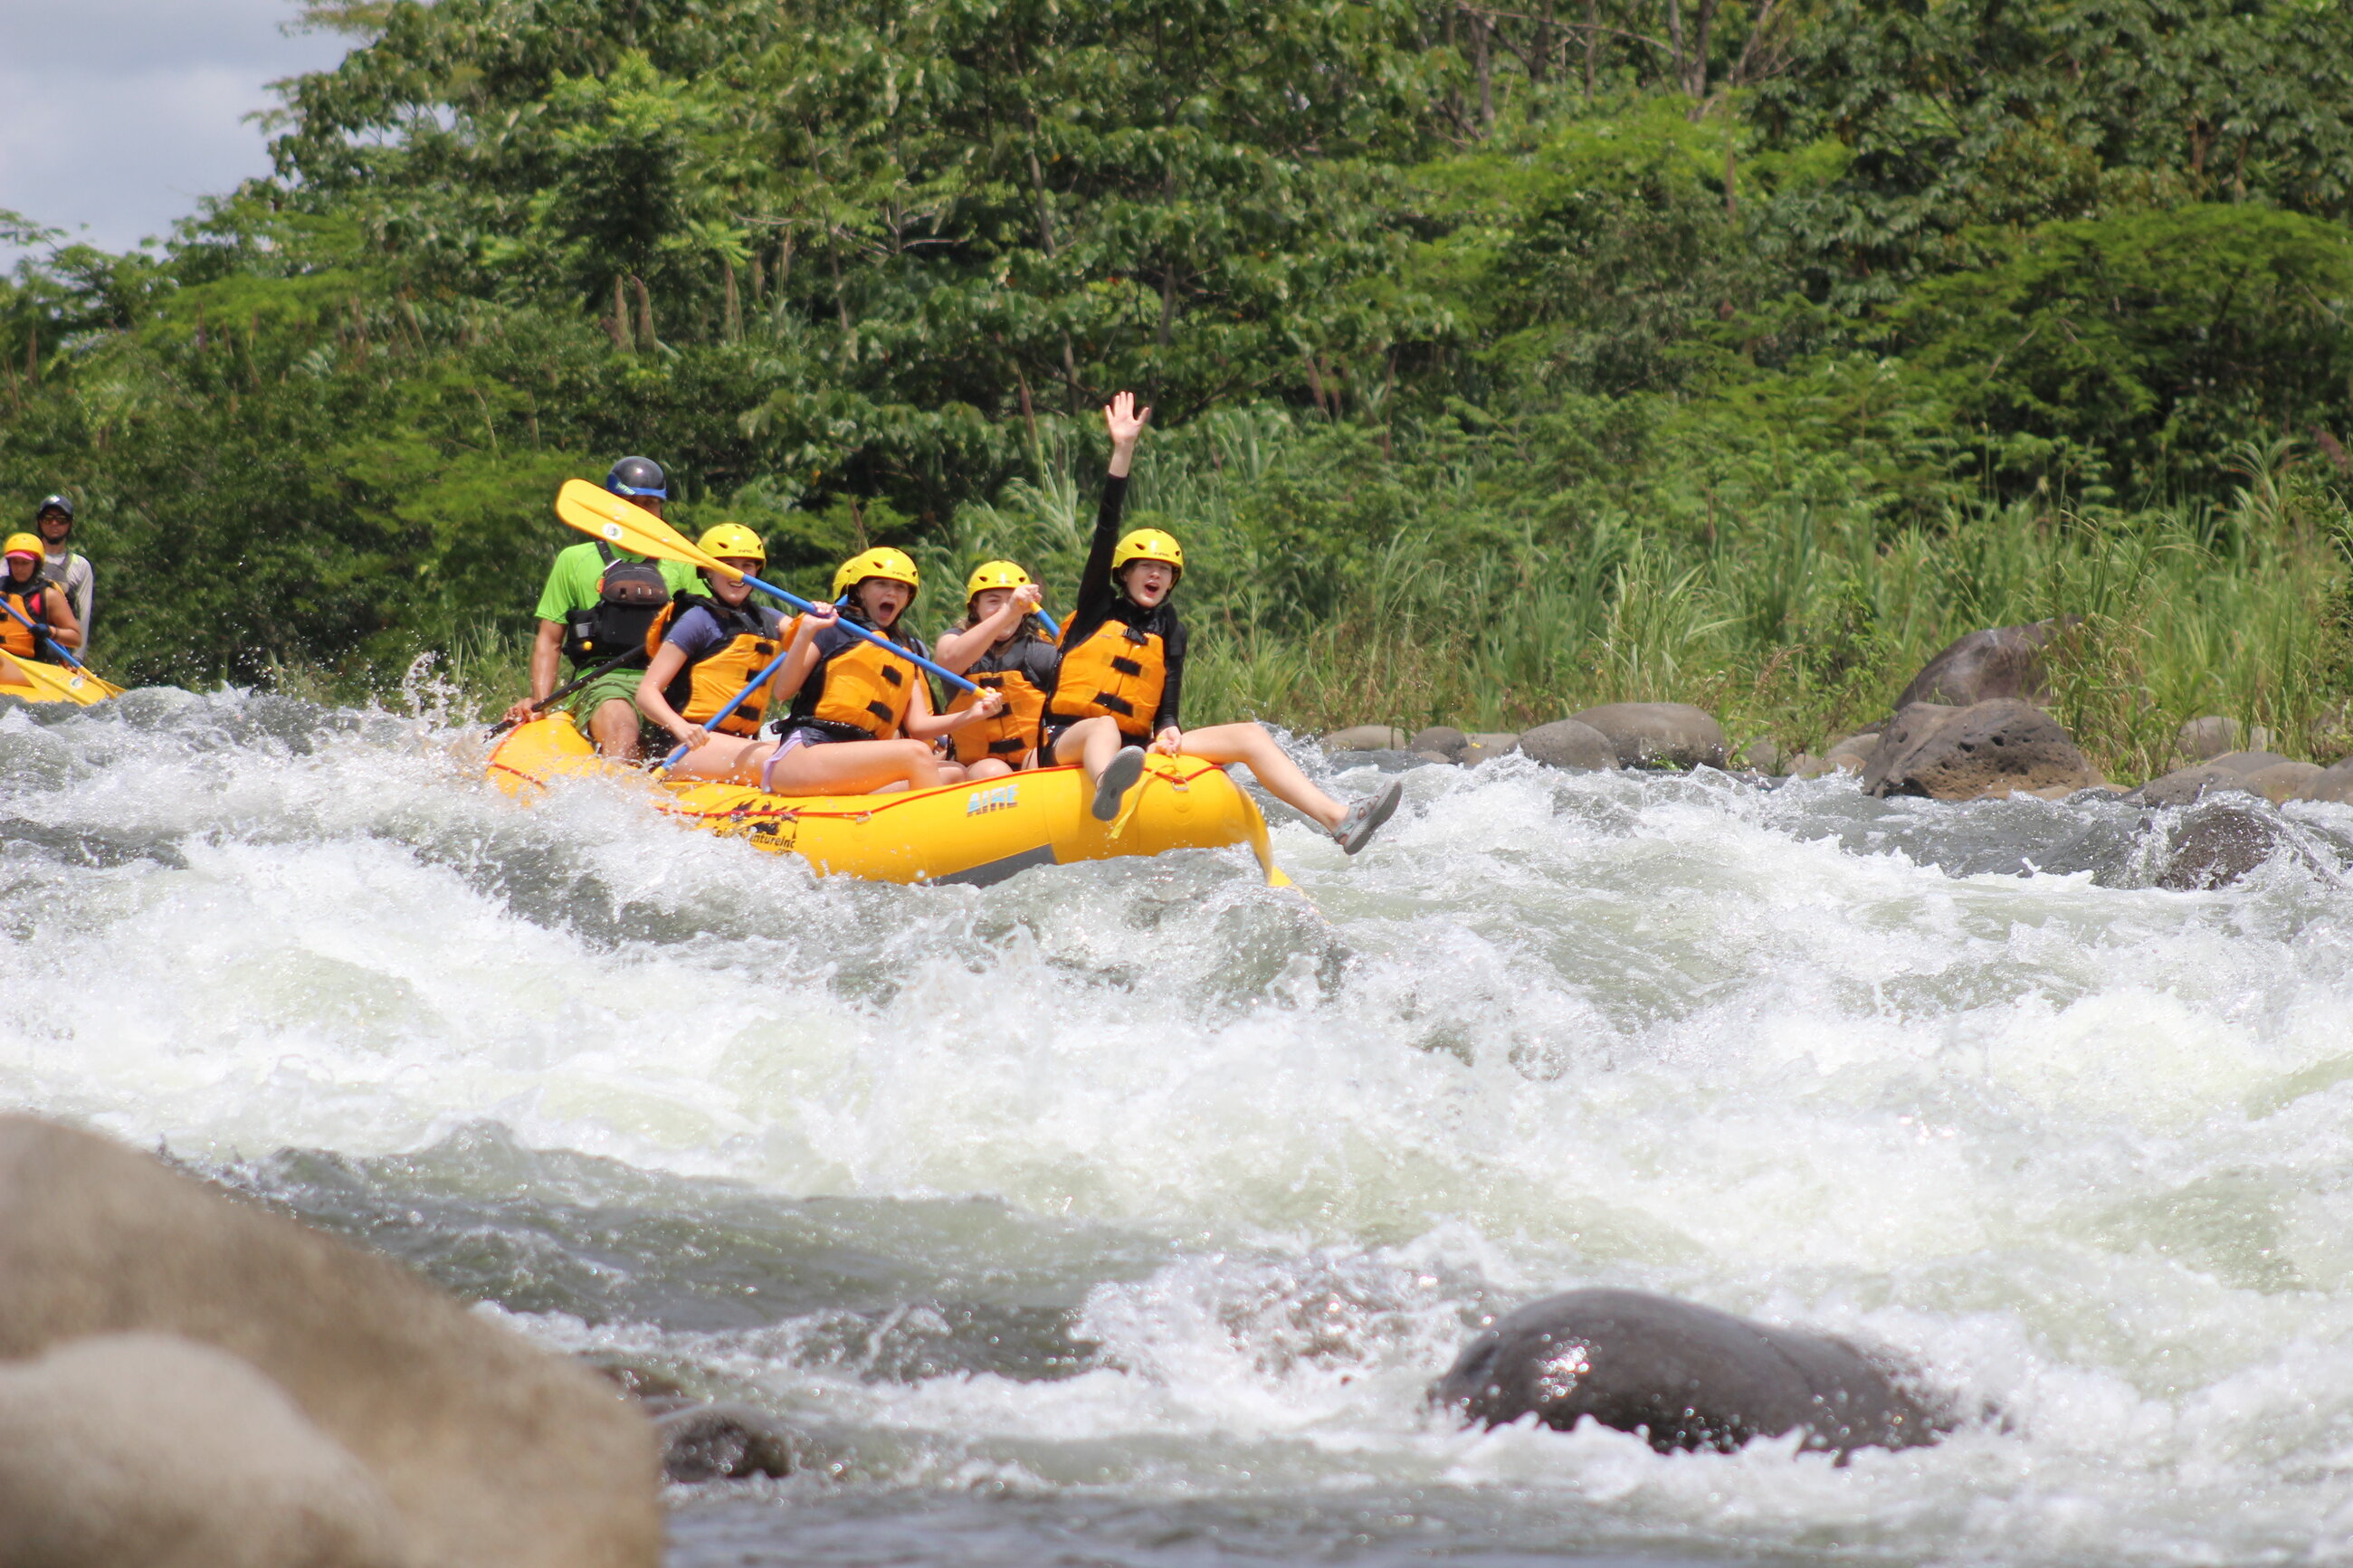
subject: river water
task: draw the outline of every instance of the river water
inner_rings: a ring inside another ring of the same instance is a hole
[[[139,691],[98,712],[0,716],[0,912],[15,1001],[0,1022],[0,1100],[153,1146],[396,1254],[544,1346],[654,1368],[698,1393],[765,1405],[799,1434],[794,1478],[673,1490],[673,1564],[1752,1563],[2309,1563],[2353,1557],[2353,811],[2293,807],[2303,848],[2220,892],[2152,887],[2153,828],[2128,805],[1873,803],[1835,779],[1765,791],[1725,779],[1556,775],[1521,761],[1410,771],[1399,818],[1355,862],[1291,817],[1274,841],[1300,891],[1265,889],[1240,849],[1029,872],[993,889],[860,885],[657,821],[624,789],[590,782],[521,807],[478,783],[479,750],[437,713],[332,712],[277,697]],[[1425,1411],[1422,1392],[1483,1314],[1588,1284],[1653,1289],[1896,1349],[1982,1419],[1936,1448],[1831,1461],[1766,1442],[1736,1455],[1663,1458],[1612,1431],[1461,1433]]]

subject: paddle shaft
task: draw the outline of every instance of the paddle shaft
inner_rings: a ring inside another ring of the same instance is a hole
[[[77,669],[87,671],[87,666],[55,638],[45,626],[36,624],[6,601],[5,597],[0,597],[0,609],[5,609],[10,616],[33,633],[41,642],[45,643],[61,658]]]
[[[973,682],[942,666],[898,646],[888,639],[844,617],[838,617],[830,623],[851,634],[933,673],[958,689],[976,692],[979,689]],[[805,614],[815,607],[807,601],[744,573],[740,579],[754,588],[769,593]]]
[[[643,657],[640,649],[631,648],[598,665],[553,690],[545,697],[535,700],[531,706],[534,713],[580,689],[596,679],[619,668],[630,658]],[[490,738],[496,738],[517,725],[517,721],[502,720],[490,731]]]

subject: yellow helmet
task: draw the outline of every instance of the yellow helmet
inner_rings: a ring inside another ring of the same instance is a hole
[[[0,550],[0,555],[26,553],[37,559],[45,555],[46,544],[37,535],[27,532],[19,532],[8,536]]]
[[[1159,561],[1172,565],[1180,575],[1185,568],[1181,547],[1173,536],[1157,529],[1139,529],[1129,533],[1119,542],[1113,555],[1112,569],[1114,573],[1132,562],[1138,560]]]
[[[765,563],[765,543],[755,531],[742,524],[726,522],[715,525],[704,532],[697,542],[698,547],[705,554],[723,559],[753,559]]]
[[[913,590],[920,591],[920,578],[915,563],[905,552],[891,547],[877,547],[864,552],[843,563],[836,573],[831,596],[838,600],[860,581],[878,577],[904,584]]]
[[[1011,562],[999,560],[985,563],[974,571],[968,580],[966,589],[967,603],[982,590],[994,588],[1015,588],[1034,584],[1034,581],[1022,566]]]

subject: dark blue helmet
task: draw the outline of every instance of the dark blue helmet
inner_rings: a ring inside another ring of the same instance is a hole
[[[54,511],[62,514],[67,521],[71,521],[76,514],[71,503],[64,495],[52,494],[44,498],[37,509],[36,521]]]
[[[624,458],[614,464],[606,479],[606,488],[612,493],[628,498],[647,497],[668,500],[666,473],[657,462],[643,457],[632,456]]]

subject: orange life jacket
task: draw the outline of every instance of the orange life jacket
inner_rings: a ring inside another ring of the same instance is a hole
[[[700,725],[724,707],[781,649],[788,633],[778,612],[749,604],[731,608],[714,598],[680,594],[659,613],[644,641],[649,658],[658,650],[667,631],[680,614],[697,605],[715,616],[730,639],[701,658],[689,660],[664,689],[664,698],[683,719]],[[743,738],[756,734],[769,698],[770,683],[765,682],[714,727],[721,732]]]
[[[799,689],[790,718],[796,722],[810,722],[829,729],[845,739],[893,739],[900,736],[921,672],[916,665],[862,638],[849,638],[839,650],[819,659]],[[925,652],[921,642],[894,632],[880,634],[917,653]],[[853,620],[852,612],[843,609],[841,619]]]
[[[1046,716],[1049,722],[1066,723],[1098,715],[1113,716],[1125,740],[1140,744],[1147,743],[1166,681],[1166,643],[1160,634],[1140,631],[1115,616],[1108,617],[1082,642],[1063,651]]]
[[[18,584],[11,573],[0,577],[0,594],[4,594],[9,607],[45,630],[48,626],[47,594],[53,584],[37,572],[29,583]],[[36,634],[12,616],[0,616],[0,647],[12,656],[27,658],[37,658],[43,647]]]
[[[1020,635],[1002,651],[992,649],[965,672],[976,687],[1000,691],[1006,703],[996,716],[974,721],[949,734],[956,762],[967,763],[993,757],[1018,767],[1024,755],[1040,745],[1040,723],[1048,691],[1053,683],[1056,652],[1054,642],[1040,630]],[[972,708],[976,693],[959,690],[948,707],[952,715]]]

